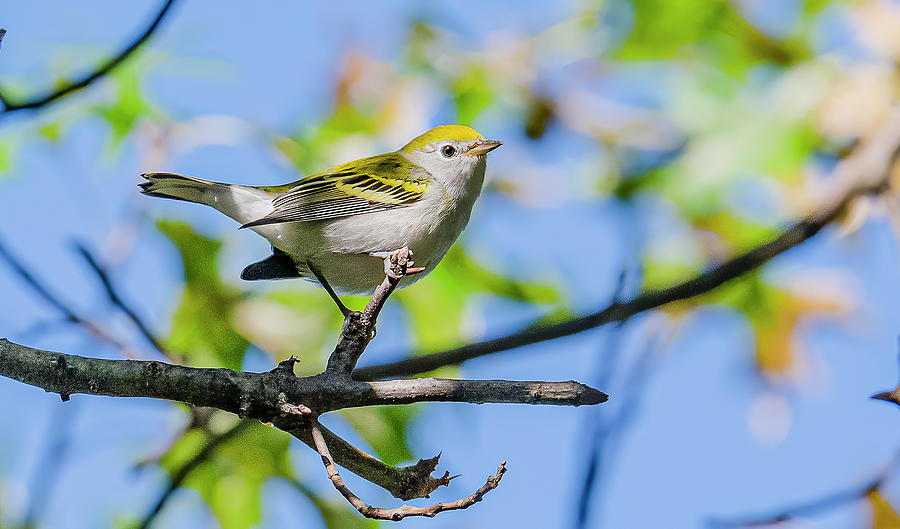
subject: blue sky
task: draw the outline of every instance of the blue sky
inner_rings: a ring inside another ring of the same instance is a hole
[[[850,238],[838,238],[831,229],[774,261],[765,272],[775,278],[817,268],[843,272],[854,279],[857,314],[847,326],[813,320],[803,324],[797,336],[820,370],[816,383],[797,389],[773,390],[752,373],[752,334],[745,320],[726,308],[708,307],[691,316],[659,350],[633,426],[624,433],[593,503],[598,507],[589,528],[701,527],[709,517],[752,514],[838,490],[869,479],[900,445],[897,410],[868,396],[896,385],[900,295],[897,240],[886,222],[876,219]],[[186,220],[202,232],[225,238],[221,268],[236,283],[241,267],[267,254],[267,244],[209,209],[141,197],[135,188],[141,170],[165,169],[248,183],[280,183],[297,178],[293,168],[273,163],[266,147],[256,142],[201,147],[169,159],[165,168],[142,167],[139,149],[129,137],[116,155],[108,154],[109,128],[98,117],[83,117],[66,127],[61,143],[25,140],[11,171],[0,179],[0,237],[66,300],[140,343],[126,322],[107,308],[99,289],[70,246],[76,239],[102,249],[133,237],[134,251],[113,269],[118,282],[156,330],[165,331],[182,279],[175,251],[146,219],[172,217]],[[145,52],[148,72],[141,84],[147,98],[179,120],[212,114],[237,115],[282,135],[328,112],[338,59],[348,46],[359,46],[385,62],[400,61],[409,20],[420,16],[460,36],[464,46],[478,51],[498,29],[533,35],[569,14],[575,2],[544,3],[496,2],[320,4],[309,8],[299,3],[225,4],[201,0],[180,2]],[[448,500],[471,493],[504,458],[510,469],[499,488],[470,510],[402,522],[408,527],[571,527],[588,452],[587,435],[596,417],[608,417],[633,389],[619,379],[607,387],[612,402],[593,408],[443,404],[425,405],[410,437],[417,457],[444,451],[440,469],[463,474],[433,499]],[[28,502],[30,481],[59,406],[75,414],[68,461],[41,521],[42,527],[79,529],[102,526],[120,515],[140,516],[167,483],[162,472],[132,469],[136,460],[161,449],[182,424],[183,414],[168,402],[75,395],[67,405],[40,390],[0,378],[0,513],[14,521]],[[627,229],[637,212],[609,200],[577,200],[552,207],[535,208],[495,193],[481,198],[463,241],[480,261],[519,278],[560,284],[575,310],[586,311],[608,303],[621,268],[631,266],[642,228]],[[0,53],[0,82],[38,91],[60,74],[81,71],[134,35],[158,7],[156,3],[91,2],[55,4],[52,10],[27,2],[10,2],[0,14],[0,25],[10,29]],[[610,329],[597,330],[472,361],[461,369],[465,378],[577,379],[591,385],[609,356]],[[41,333],[25,331],[56,314],[0,265],[0,335],[38,347],[115,358],[116,352],[68,326]],[[312,507],[285,484],[267,484],[263,528],[317,526]],[[20,113],[0,122],[0,140],[12,138],[108,96],[109,84],[99,83],[39,115]],[[483,133],[507,143],[490,160],[487,174],[512,171],[527,141],[508,115],[494,111],[475,124]],[[763,394],[786,399],[790,422],[784,440],[765,443],[749,433],[748,415]],[[183,489],[158,520],[157,527],[217,527],[198,494]],[[498,335],[529,319],[535,310],[503,299],[479,300],[485,335]],[[585,151],[584,142],[557,131],[534,151],[537,161],[571,168]],[[658,324],[652,314],[630,321],[619,342],[626,362],[639,356]],[[309,486],[337,498],[313,453],[298,442],[292,456],[299,474]],[[363,363],[393,357],[404,338],[387,332],[372,344]],[[853,507],[828,513],[817,527],[855,527],[863,513]],[[394,505],[387,494],[349,475],[347,479],[369,502]],[[336,417],[324,421],[352,440],[362,441]],[[389,309],[386,320],[402,326],[402,315]],[[888,482],[889,497],[900,498],[900,489]],[[760,21],[775,20],[781,19],[763,10]],[[635,97],[626,85],[616,96]]]

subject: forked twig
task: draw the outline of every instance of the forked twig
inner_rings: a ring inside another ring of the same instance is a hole
[[[398,521],[411,516],[418,516],[435,517],[439,512],[465,509],[481,501],[486,494],[498,486],[506,470],[506,461],[500,462],[496,474],[488,477],[486,483],[471,495],[449,503],[439,503],[426,507],[415,507],[407,505],[390,509],[375,507],[364,502],[349,489],[344,482],[326,444],[318,423],[316,420],[311,426],[311,430],[316,449],[320,455],[329,478],[336,489],[364,516],[368,518],[383,520]]]

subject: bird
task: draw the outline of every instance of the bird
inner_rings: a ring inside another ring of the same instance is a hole
[[[283,185],[257,186],[222,183],[169,172],[145,172],[139,185],[143,194],[204,204],[212,207],[268,240],[273,254],[242,269],[241,278],[248,281],[301,278],[325,288],[345,317],[350,312],[337,295],[371,295],[385,277],[385,259],[407,249],[415,261],[417,273],[401,277],[396,288],[403,288],[424,277],[435,268],[467,225],[484,181],[487,154],[503,144],[499,141],[486,139],[471,127],[456,124],[437,126],[418,136],[396,151],[355,160]]]

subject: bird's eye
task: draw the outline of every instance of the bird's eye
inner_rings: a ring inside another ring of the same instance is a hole
[[[450,158],[454,156],[455,155],[457,151],[455,147],[451,145],[445,145],[441,150],[442,155],[446,158]]]

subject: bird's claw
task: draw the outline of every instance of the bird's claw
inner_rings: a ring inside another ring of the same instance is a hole
[[[422,272],[426,269],[423,267],[415,267],[412,259],[413,253],[407,246],[392,252],[379,253],[374,255],[384,258],[384,268],[386,276],[393,279],[398,280],[404,276]]]

